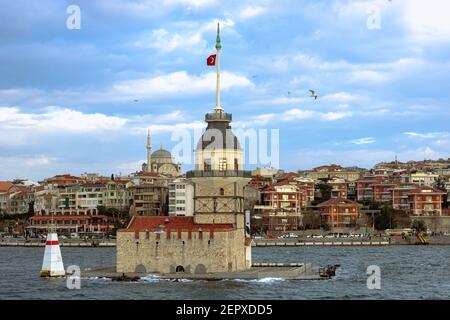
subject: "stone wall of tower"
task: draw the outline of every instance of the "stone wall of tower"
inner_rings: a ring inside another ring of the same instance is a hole
[[[236,216],[243,216],[244,212],[244,187],[248,184],[249,178],[231,177],[205,177],[203,178],[195,178],[191,179],[194,186],[194,219],[195,223],[209,224],[220,223],[237,223]],[[242,226],[235,226],[239,228]]]
[[[251,266],[251,256],[244,245],[243,229],[220,231],[211,232],[207,230],[202,232],[196,231],[190,232],[186,230],[179,232],[175,230],[170,232],[159,234],[152,232],[146,232],[122,231],[117,233],[117,272],[124,273],[136,272],[143,273],[175,273],[178,266],[182,266],[186,273],[232,272],[245,270]]]

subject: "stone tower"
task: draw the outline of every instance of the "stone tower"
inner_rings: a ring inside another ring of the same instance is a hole
[[[251,172],[243,169],[243,152],[237,138],[233,133],[231,127],[232,115],[224,111],[220,104],[220,70],[219,66],[221,43],[218,29],[216,45],[217,53],[217,85],[216,106],[214,110],[204,116],[208,127],[198,142],[195,151],[195,170],[187,172],[186,176],[192,183],[194,187],[194,223],[211,225],[218,224],[231,224],[236,231],[233,248],[237,251],[234,256],[232,269],[237,270],[248,268],[251,262],[251,252],[250,239],[246,239],[245,230],[244,197],[244,188],[251,179]]]
[[[134,216],[126,229],[119,230],[117,234],[117,272],[197,273],[236,272],[251,269],[251,238],[245,231],[244,196],[244,188],[251,179],[251,172],[243,169],[243,153],[238,140],[231,129],[232,114],[224,112],[220,104],[220,79],[219,58],[221,46],[218,27],[216,44],[217,56],[208,65],[217,65],[217,83],[216,106],[212,112],[206,114],[207,129],[198,142],[195,152],[195,169],[186,173],[186,177],[193,186],[194,217],[178,217]],[[152,157],[156,162],[158,154],[153,153]]]

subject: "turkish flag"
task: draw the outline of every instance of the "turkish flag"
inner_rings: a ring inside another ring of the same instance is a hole
[[[216,54],[214,54],[210,56],[207,59],[207,66],[215,66],[216,62]]]

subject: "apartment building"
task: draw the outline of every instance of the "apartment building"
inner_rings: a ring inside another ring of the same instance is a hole
[[[429,187],[423,187],[423,186],[412,190],[408,193],[408,197],[409,209],[410,214],[416,216],[442,216],[442,204],[445,193],[436,189]]]
[[[168,188],[169,190],[169,210],[168,212],[170,216],[193,216],[194,212],[194,199],[193,201],[194,193],[194,189],[193,184],[189,182],[186,178],[178,178],[169,182]]]
[[[361,205],[351,200],[343,198],[333,198],[318,205],[321,210],[321,214],[324,223],[326,223],[332,227],[350,227],[357,224],[356,223],[360,215],[360,209]]]
[[[263,204],[254,207],[256,217],[261,217],[263,226],[270,232],[273,231],[289,231],[298,230],[302,223],[301,216],[301,204],[304,203],[304,194],[297,185],[289,183],[288,181],[283,181],[267,187],[261,191]]]
[[[108,208],[123,209],[129,207],[132,203],[133,195],[131,190],[127,188],[129,181],[128,179],[116,179],[108,181],[105,185],[105,188],[103,192],[103,206]]]

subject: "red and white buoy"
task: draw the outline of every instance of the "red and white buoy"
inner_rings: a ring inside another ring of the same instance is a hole
[[[49,231],[47,235],[43,262],[42,267],[40,274],[41,277],[60,277],[66,275],[61,254],[57,233],[53,231]]]

